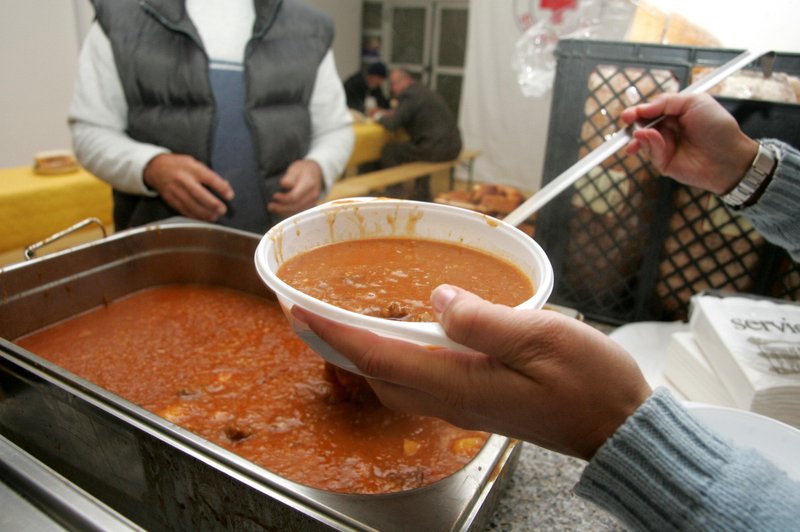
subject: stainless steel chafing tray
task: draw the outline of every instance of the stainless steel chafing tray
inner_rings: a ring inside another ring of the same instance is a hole
[[[195,282],[219,285],[270,298],[274,297],[258,278],[253,265],[253,255],[259,236],[208,224],[179,221],[121,232],[93,243],[0,269],[0,434],[135,523],[149,529],[273,529],[460,530],[483,528],[519,457],[520,443],[494,434],[476,458],[458,473],[425,488],[384,495],[349,495],[308,488],[274,474],[15,345],[11,340],[144,288],[171,283]]]

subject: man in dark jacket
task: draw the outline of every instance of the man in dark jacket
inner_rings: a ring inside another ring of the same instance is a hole
[[[348,108],[367,114],[371,110],[366,108],[366,102],[369,97],[374,97],[375,109],[387,109],[390,107],[389,102],[384,93],[382,88],[387,76],[387,71],[386,67],[383,63],[377,62],[370,65],[364,72],[360,71],[354,74],[347,79],[344,84]]]
[[[381,163],[384,168],[412,161],[445,161],[455,159],[460,153],[462,146],[462,140],[455,118],[443,98],[418,82],[404,69],[393,69],[390,74],[390,84],[393,96],[397,98],[398,104],[395,109],[377,112],[374,117],[377,121],[392,132],[400,127],[408,133],[411,141],[387,144],[382,152]]]

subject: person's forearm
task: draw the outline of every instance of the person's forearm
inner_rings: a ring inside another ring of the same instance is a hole
[[[325,189],[329,189],[344,171],[353,149],[354,135],[352,128],[352,116],[346,106],[345,92],[336,70],[333,54],[330,50],[319,65],[309,105],[309,110],[311,115],[312,135],[309,151],[304,158],[316,162],[322,171]]]
[[[594,502],[615,515],[633,529],[642,530],[783,530],[796,526],[796,508],[800,507],[800,484],[793,482],[780,470],[756,452],[736,447],[699,424],[665,389],[658,389],[618,430],[600,449],[589,463],[576,489],[577,494]]]
[[[148,162],[161,153],[169,153],[169,150],[156,146],[137,142],[118,132],[87,124],[73,123],[70,126],[73,139],[73,148],[79,161],[89,172],[110,184],[113,188],[127,193],[153,196],[157,194],[145,185],[142,177],[144,169]]]
[[[116,189],[133,194],[154,195],[143,183],[143,171],[146,164],[155,156],[169,150],[135,141],[126,135],[127,121],[127,104],[121,83],[118,77],[110,42],[96,21],[90,28],[80,53],[75,88],[69,111],[68,121],[72,136],[73,148],[80,164],[97,177],[107,182]]]
[[[376,116],[377,121],[384,127],[390,131],[394,131],[401,127],[401,122],[400,118],[397,113],[397,109],[393,109],[385,112],[380,112]]]

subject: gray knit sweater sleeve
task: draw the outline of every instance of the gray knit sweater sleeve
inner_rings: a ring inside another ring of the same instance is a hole
[[[721,531],[796,530],[800,527],[800,483],[793,482],[785,473],[754,451],[737,447],[717,436],[698,422],[663,388],[659,388],[620,428],[598,451],[585,470],[576,488],[577,494],[597,504],[615,515],[633,530],[717,530]]]
[[[762,143],[778,151],[778,163],[771,181],[758,201],[752,206],[743,208],[740,212],[746,216],[767,240],[787,250],[796,262],[800,262],[800,217],[797,210],[800,205],[800,152],[783,142],[772,139],[762,139]]]

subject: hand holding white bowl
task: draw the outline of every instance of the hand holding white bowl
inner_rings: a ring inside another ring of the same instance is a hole
[[[438,318],[449,338],[476,351],[465,351],[425,346],[384,337],[323,318],[296,307],[292,311],[293,317],[307,324],[316,335],[349,360],[366,376],[381,401],[390,408],[412,413],[439,417],[461,427],[488,431],[522,439],[559,452],[589,459],[609,436],[646,400],[651,391],[634,360],[619,346],[602,333],[583,323],[549,310],[522,310],[491,304],[459,288],[443,285],[434,291],[432,302]]]

